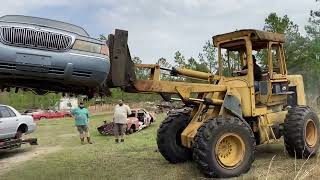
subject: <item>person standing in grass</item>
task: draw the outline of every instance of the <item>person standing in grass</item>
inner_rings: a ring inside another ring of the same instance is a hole
[[[131,111],[129,106],[124,104],[122,100],[119,100],[119,103],[115,106],[114,111],[114,118],[113,116],[114,127],[115,143],[119,143],[119,137],[121,138],[120,142],[124,142],[124,136],[127,124],[127,116],[131,114]]]
[[[90,135],[88,125],[89,117],[89,113],[88,109],[84,107],[84,103],[81,101],[80,100],[79,107],[74,109],[71,111],[71,115],[75,118],[75,126],[76,126],[78,131],[79,131],[80,136],[81,144],[85,144],[84,143],[85,138],[87,138],[87,142],[90,144],[92,144],[91,140],[90,139]]]

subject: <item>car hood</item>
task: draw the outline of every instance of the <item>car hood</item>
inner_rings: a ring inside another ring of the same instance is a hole
[[[129,117],[128,119],[127,117],[127,122],[131,122],[138,121],[138,118],[134,117]]]
[[[89,34],[82,28],[78,26],[68,23],[54,20],[43,18],[27,16],[19,15],[8,15],[0,17],[0,21],[5,22],[16,23],[31,24],[40,26],[45,27],[47,27],[59,29],[71,32],[73,32],[82,36],[89,37]]]

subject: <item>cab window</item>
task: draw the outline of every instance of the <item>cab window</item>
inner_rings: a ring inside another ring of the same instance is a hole
[[[219,58],[221,61],[222,72],[221,72],[223,76],[228,77],[232,77],[234,73],[234,72],[241,71],[244,67],[246,64],[245,60],[246,54],[245,56],[246,48],[245,41],[241,39],[239,40],[232,41],[225,43],[221,44],[219,49],[220,53],[221,54]]]
[[[281,55],[280,51],[281,52],[280,48],[281,48],[279,44],[272,44],[271,51],[270,56],[271,54],[272,62],[272,69],[273,73],[280,74],[284,74],[283,66],[282,68],[281,65],[282,64],[284,63],[281,63]]]

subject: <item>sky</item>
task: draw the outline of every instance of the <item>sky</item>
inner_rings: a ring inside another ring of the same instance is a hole
[[[218,34],[246,28],[262,29],[264,24],[264,20],[271,12],[275,12],[281,16],[286,15],[297,24],[298,24],[302,33],[304,33],[303,27],[307,24],[310,10],[315,9],[319,9],[319,4],[312,0],[223,0],[113,0],[0,0],[2,5],[0,8],[0,16],[10,14],[27,15],[63,21],[78,25],[82,27],[93,37],[97,37],[101,34],[106,34],[114,33],[114,29],[123,29],[129,31],[129,45],[132,56],[139,56],[144,63],[154,63],[161,57],[166,58],[169,62],[173,62],[174,53],[178,50],[187,58],[192,57],[197,58],[199,53],[206,41],[211,40],[211,37]]]

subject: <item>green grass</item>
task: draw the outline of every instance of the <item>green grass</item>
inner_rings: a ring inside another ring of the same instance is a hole
[[[156,139],[156,130],[161,120],[158,120],[156,123],[140,132],[127,136],[124,144],[115,144],[113,137],[101,136],[96,129],[104,119],[111,119],[110,113],[107,115],[101,115],[92,117],[90,123],[90,131],[94,144],[81,145],[75,128],[71,118],[56,120],[47,120],[39,122],[37,131],[29,137],[37,137],[40,145],[34,148],[62,146],[62,150],[45,155],[41,155],[31,160],[22,163],[17,167],[13,169],[0,178],[7,179],[42,179],[46,180],[53,179],[144,179],[169,179],[173,178],[178,179],[182,179],[189,178],[191,174],[183,172],[189,171],[193,171],[192,177],[202,176],[193,163],[188,163],[177,165],[170,164],[157,152]],[[31,148],[27,145],[24,145],[24,148]],[[158,119],[164,118],[161,115]]]
[[[204,178],[194,162],[190,162],[178,164],[170,164],[157,152],[156,137],[156,131],[164,115],[158,116],[156,123],[140,132],[127,136],[124,144],[115,144],[113,137],[101,136],[95,128],[101,124],[103,120],[111,119],[111,114],[92,116],[90,123],[90,130],[94,144],[80,145],[78,135],[71,118],[56,120],[44,120],[39,123],[37,131],[28,137],[38,137],[39,142],[39,146],[30,147],[29,145],[24,145],[22,149],[13,150],[4,154],[0,154],[0,160],[9,156],[41,148],[50,148],[59,147],[60,150],[46,154],[41,154],[30,160],[21,162],[6,173],[1,175],[0,179],[11,180],[19,179],[30,180],[38,179],[42,180],[73,179],[149,179],[195,179]],[[272,162],[268,178],[271,179],[293,179],[301,167],[305,160],[297,160],[297,164],[295,169],[295,159],[287,156],[284,152],[282,143],[274,145],[266,145],[259,147],[256,155],[256,159],[250,171],[238,179],[249,179],[266,178],[270,161],[275,154],[276,156]],[[302,175],[310,170],[309,178],[317,179],[320,174],[317,172],[318,165],[316,157],[307,161],[300,173]],[[315,170],[311,168],[317,167]]]

